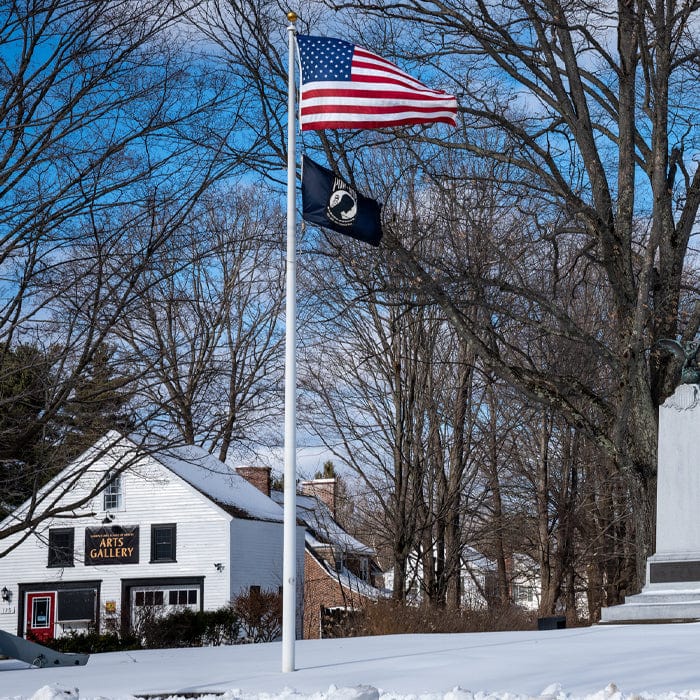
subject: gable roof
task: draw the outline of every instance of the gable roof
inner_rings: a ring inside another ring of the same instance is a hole
[[[310,547],[317,547],[325,545],[332,545],[345,552],[373,557],[375,553],[374,549],[364,544],[353,537],[342,528],[333,517],[329,508],[319,499],[313,496],[308,496],[296,494],[297,517],[306,524],[306,540]],[[277,504],[283,504],[284,494],[280,491],[271,491],[271,497]]]
[[[256,488],[231,468],[198,446],[184,446],[156,452],[149,455],[164,467],[178,476],[234,517],[277,522],[283,522],[283,510],[279,505]]]
[[[465,546],[461,554],[462,564],[469,568],[473,568],[484,572],[496,570],[496,562],[486,557],[474,548],[469,546]]]
[[[106,459],[129,470],[143,459],[150,459],[184,481],[230,515],[237,518],[276,522],[283,522],[283,509],[229,467],[199,447],[189,446],[160,449],[146,444],[140,435],[123,436],[115,431],[109,431],[41,488],[38,493],[37,504],[53,503],[53,490],[60,484],[75,484],[100,461]],[[16,520],[31,504],[30,498],[3,519],[2,525]]]

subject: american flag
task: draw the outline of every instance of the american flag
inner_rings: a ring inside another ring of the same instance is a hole
[[[300,118],[302,131],[308,130],[346,128],[369,129],[411,124],[441,122],[456,125],[457,102],[455,97],[443,91],[430,89],[382,58],[360,47],[339,39],[304,35],[298,35],[297,40],[301,64]]]

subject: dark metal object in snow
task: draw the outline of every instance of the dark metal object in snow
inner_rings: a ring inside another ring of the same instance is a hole
[[[39,668],[62,666],[68,666],[85,665],[89,658],[89,654],[62,653],[4,631],[0,630],[0,654],[25,662]]]

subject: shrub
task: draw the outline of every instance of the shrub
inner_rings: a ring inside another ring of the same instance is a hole
[[[172,648],[202,646],[206,628],[206,621],[202,612],[185,609],[175,611],[166,615],[159,615],[157,610],[153,608],[144,608],[140,613],[137,627],[146,648]]]
[[[279,593],[271,591],[260,591],[254,589],[246,594],[241,594],[234,599],[232,603],[233,608],[240,619],[244,642],[267,642],[275,640],[280,636],[282,623],[282,597]]]
[[[114,629],[103,634],[93,632],[72,632],[49,641],[35,640],[58,651],[73,653],[93,653],[148,648],[172,648],[273,641],[279,636],[281,629],[281,596],[271,592],[252,593],[238,596],[230,605],[211,611],[195,611],[188,608],[177,609],[164,615],[160,606],[145,606],[140,608],[132,632],[124,636]]]
[[[33,640],[57,651],[67,653],[95,653],[132,650],[142,648],[140,640],[132,635],[121,635],[115,632],[100,634],[94,631],[83,632],[71,631],[64,635],[50,640]]]
[[[383,599],[367,605],[361,610],[344,620],[340,619],[328,630],[324,629],[324,636],[351,636],[397,634],[434,633],[453,633],[535,629],[536,625],[535,615],[516,606],[506,607],[495,607],[486,609],[454,611],[425,604],[417,606],[389,599]]]
[[[156,608],[143,608],[136,626],[145,648],[166,648],[189,647],[240,643],[241,624],[238,615],[230,605],[213,611],[196,611],[186,608],[174,611],[166,615],[161,615]]]
[[[216,610],[205,613],[207,621],[204,643],[212,646],[227,645],[240,643],[241,631],[241,621],[237,613],[232,606],[226,606]]]

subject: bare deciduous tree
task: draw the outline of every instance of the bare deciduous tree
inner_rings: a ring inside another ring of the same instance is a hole
[[[4,4],[0,21],[0,299],[0,376],[3,387],[0,409],[3,416],[19,416],[15,409],[30,400],[42,404],[18,430],[38,448],[13,455],[7,430],[3,434],[0,482],[24,459],[22,475],[34,501],[23,512],[22,521],[3,526],[0,537],[22,530],[29,532],[45,517],[79,510],[83,503],[60,501],[57,495],[70,493],[61,486],[53,496],[36,499],[37,491],[51,473],[74,455],[80,444],[69,414],[97,404],[107,389],[95,381],[89,391],[83,378],[94,370],[118,320],[132,310],[155,256],[204,190],[241,164],[232,138],[237,132],[241,85],[224,80],[182,30],[184,13],[197,4],[117,0],[30,0]],[[44,377],[39,398],[36,383],[19,381],[31,373]],[[86,430],[83,447],[95,436]],[[123,372],[124,390],[132,378]]]
[[[153,259],[151,269],[139,284],[139,300],[121,322],[121,337],[132,347],[132,362],[141,369],[140,395],[149,408],[150,422],[159,435],[202,446],[223,460],[236,449],[240,455],[264,442],[265,432],[280,412],[281,338],[280,317],[284,298],[281,254],[284,219],[269,190],[249,186],[209,193]]]
[[[504,265],[474,276],[449,255],[419,258],[395,239],[392,247],[401,254],[418,287],[443,308],[457,330],[492,371],[536,401],[550,405],[571,424],[584,431],[627,477],[639,496],[636,504],[639,571],[651,544],[650,520],[655,484],[657,406],[672,389],[678,370],[671,359],[649,352],[658,337],[695,337],[700,321],[697,284],[688,254],[700,202],[700,172],[692,157],[697,134],[697,109],[687,96],[697,90],[697,41],[692,32],[699,8],[693,0],[673,5],[624,4],[611,8],[582,3],[530,2],[491,6],[481,2],[405,0],[352,6],[352,20],[356,25],[369,15],[393,42],[403,27],[409,40],[396,51],[430,64],[443,85],[460,93],[462,127],[458,133],[422,132],[417,138],[439,144],[457,154],[496,164],[503,205],[515,207],[524,225],[521,252],[497,250]],[[593,377],[574,375],[532,361],[501,332],[508,319],[527,319],[562,337],[599,361],[601,368]],[[581,324],[572,314],[571,298],[556,294],[556,282],[572,272],[598,285],[599,319],[608,332]],[[463,286],[466,278],[481,284],[493,323],[484,324],[465,311]],[[425,176],[444,183],[459,177],[459,171],[443,169],[444,159],[422,162]],[[524,279],[523,270],[546,263],[549,290]],[[557,253],[565,242],[570,249],[569,263],[562,265]],[[341,2],[328,2],[335,8],[351,7]]]

